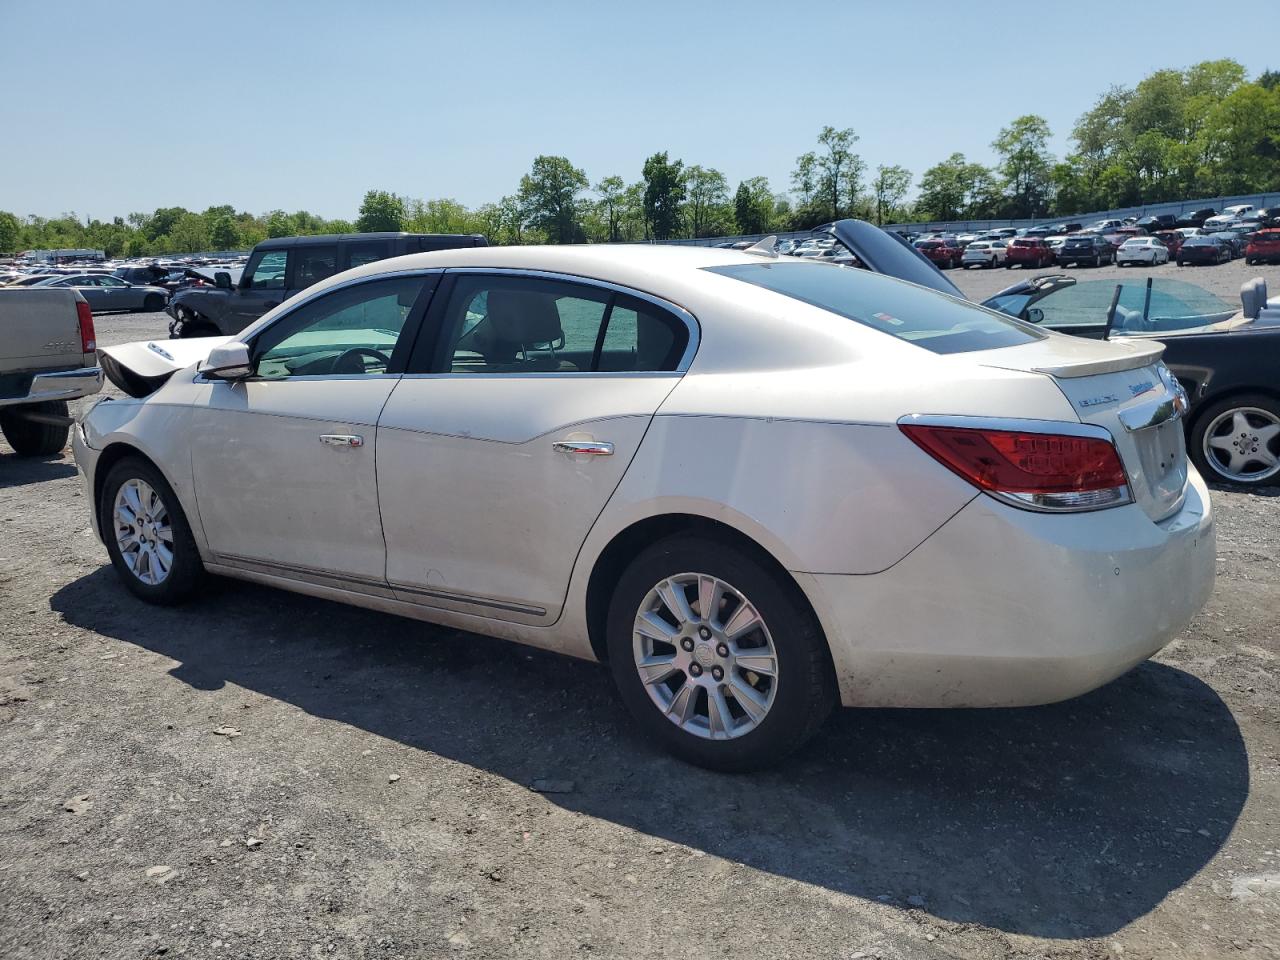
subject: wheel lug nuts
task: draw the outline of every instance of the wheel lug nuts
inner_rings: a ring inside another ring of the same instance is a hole
[[[729,655],[729,649],[725,643],[721,643],[717,645],[716,651],[718,655],[723,658],[727,658]]]
[[[690,672],[692,676],[697,677],[701,676],[703,670],[701,666],[696,663],[690,664]]]
[[[699,627],[699,635],[703,640],[707,640],[711,638],[711,632],[709,628],[705,626]]]
[[[724,676],[724,672],[722,668],[718,666],[712,667],[712,675],[715,680],[718,681],[722,680]]]
[[[682,648],[687,652],[691,652],[694,648],[694,642],[691,638],[687,638],[682,639],[681,644]]]

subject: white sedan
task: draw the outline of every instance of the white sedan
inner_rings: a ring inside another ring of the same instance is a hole
[[[1007,258],[1007,246],[1005,241],[975,241],[969,244],[965,249],[961,259],[962,268],[968,269],[973,266],[995,268],[1004,264]]]
[[[1115,257],[1116,267],[1122,267],[1129,264],[1145,264],[1151,266],[1168,263],[1170,258],[1168,247],[1158,239],[1151,237],[1133,237],[1124,241],[1117,250]]]
[[[373,263],[330,278],[266,314],[237,337],[134,344],[102,351],[107,373],[133,397],[99,402],[80,423],[73,442],[96,529],[126,587],[145,600],[169,605],[187,598],[210,572],[608,662],[623,699],[643,729],[685,759],[719,769],[742,769],[772,762],[811,736],[837,702],[850,706],[985,707],[1048,703],[1092,690],[1148,658],[1182,629],[1208,596],[1214,580],[1214,529],[1207,489],[1186,458],[1180,416],[1185,401],[1153,341],[1110,343],[1057,335],[912,283],[833,264],[777,256],[767,241],[749,251],[656,246],[490,247],[416,255]],[[904,245],[890,251],[935,274]]]

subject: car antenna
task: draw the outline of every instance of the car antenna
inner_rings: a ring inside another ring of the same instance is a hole
[[[1147,328],[1148,317],[1152,293],[1153,278],[1149,276],[1146,282],[1146,287],[1143,312],[1143,330]]]
[[[1103,337],[1103,341],[1108,340],[1112,331],[1119,299],[1122,291],[1122,284],[1117,284],[1113,296],[1107,315]]]
[[[775,259],[779,259],[779,254],[776,248],[777,235],[770,235],[765,237],[751,246],[744,249],[743,252],[745,253],[769,257]]]

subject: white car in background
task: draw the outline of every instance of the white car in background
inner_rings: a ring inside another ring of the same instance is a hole
[[[961,259],[961,265],[966,269],[975,266],[993,268],[1003,265],[1007,258],[1007,246],[1004,240],[978,240],[969,244],[965,249]]]
[[[1130,264],[1143,264],[1151,266],[1168,263],[1170,259],[1168,247],[1158,239],[1151,237],[1132,237],[1121,244],[1115,253],[1115,263],[1118,268]]]
[[[74,432],[93,525],[126,587],[145,600],[169,605],[187,598],[210,572],[608,662],[622,698],[646,732],[692,763],[737,770],[773,762],[815,733],[832,706],[989,707],[1048,703],[1093,689],[1150,657],[1190,621],[1214,584],[1214,526],[1207,489],[1184,454],[1181,391],[1161,363],[1159,342],[1110,343],[1057,335],[939,292],[955,287],[906,245],[866,224],[843,220],[832,231],[862,262],[918,282],[777,255],[767,241],[748,251],[660,246],[489,247],[413,255],[369,264],[320,282],[231,338],[138,343],[101,351],[107,374],[132,397],[97,403]]]

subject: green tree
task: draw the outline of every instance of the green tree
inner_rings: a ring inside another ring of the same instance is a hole
[[[680,160],[670,161],[667,151],[651,155],[646,160],[642,170],[644,186],[643,207],[649,231],[654,239],[664,240],[674,238],[679,230],[682,206],[686,195],[683,164]]]
[[[911,186],[912,174],[905,168],[898,165],[879,165],[872,186],[875,208],[876,224],[882,224],[892,217],[906,196]]]
[[[231,215],[221,213],[213,218],[208,227],[209,241],[213,250],[228,250],[235,249],[239,242],[239,235],[235,221]]]
[[[620,176],[609,176],[599,181],[593,188],[600,197],[598,204],[600,216],[605,225],[607,242],[618,242],[621,236],[621,225],[627,190],[625,182]]]
[[[692,238],[723,235],[733,230],[727,180],[720,171],[691,164],[685,171],[685,187],[686,191],[685,222]]]
[[[772,228],[774,220],[775,202],[767,177],[758,176],[742,181],[738,186],[734,199],[734,216],[740,230],[748,234],[763,234]]]
[[[928,219],[942,221],[954,220],[981,215],[991,202],[994,180],[989,170],[980,164],[968,162],[963,154],[956,152],[944,161],[928,169],[921,177],[918,210]]]
[[[20,221],[14,214],[6,211],[0,211],[0,253],[13,253],[18,252],[21,227]]]
[[[997,169],[1003,178],[1005,191],[1010,201],[1010,217],[1032,217],[1041,215],[1047,211],[1052,183],[1050,176],[1053,160],[1046,146],[1051,132],[1047,121],[1036,115],[1024,115],[1000,131],[991,146],[1001,158]]]
[[[369,190],[365,195],[359,209],[356,227],[358,232],[402,231],[404,229],[405,211],[403,199],[393,193],[377,190]]]
[[[837,220],[853,212],[862,189],[861,179],[865,171],[865,163],[859,155],[853,152],[853,145],[860,139],[851,127],[840,130],[830,126],[824,126],[818,137],[819,150],[807,152],[798,157],[792,177],[804,205],[823,219]]]
[[[542,232],[552,243],[572,243],[581,241],[583,233],[579,220],[578,195],[588,187],[589,182],[584,170],[577,168],[566,157],[541,155],[534,159],[530,173],[521,178],[518,195],[527,225]]]

